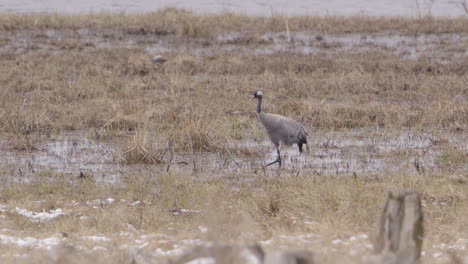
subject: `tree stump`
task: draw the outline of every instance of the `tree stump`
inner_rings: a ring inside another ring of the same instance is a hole
[[[411,264],[418,263],[421,255],[423,232],[423,217],[421,207],[421,203],[419,195],[413,191],[401,190],[396,196],[389,191],[384,207],[383,213],[380,220],[379,231],[374,247],[376,255],[370,257],[368,263],[390,264]]]

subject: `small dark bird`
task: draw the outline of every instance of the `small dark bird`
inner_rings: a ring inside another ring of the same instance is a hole
[[[258,100],[256,112],[266,131],[270,140],[276,147],[278,156],[276,160],[264,166],[268,166],[278,162],[281,168],[281,157],[280,153],[282,145],[290,146],[293,144],[298,144],[299,152],[302,153],[302,147],[304,143],[309,150],[307,143],[307,137],[308,133],[303,126],[294,120],[280,115],[264,113],[262,110],[262,103],[263,93],[260,91],[255,91],[251,100],[254,98]]]

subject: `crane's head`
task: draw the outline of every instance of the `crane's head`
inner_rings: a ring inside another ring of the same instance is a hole
[[[253,98],[252,96],[251,100],[255,98],[258,99],[260,99],[264,96],[263,95],[262,91],[258,90],[253,93]]]

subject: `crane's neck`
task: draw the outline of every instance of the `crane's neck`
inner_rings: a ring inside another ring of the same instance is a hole
[[[258,98],[257,109],[257,113],[261,113],[262,111],[261,105],[262,103],[262,97],[260,97]]]

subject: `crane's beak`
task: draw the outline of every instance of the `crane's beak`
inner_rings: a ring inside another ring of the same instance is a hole
[[[254,96],[250,98],[249,101],[250,103],[255,97]]]

